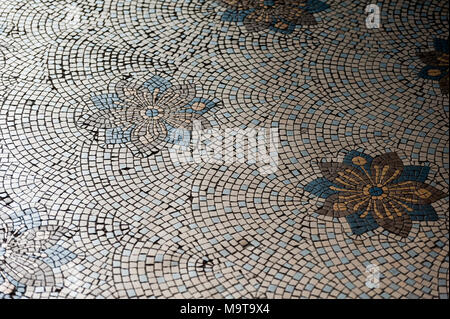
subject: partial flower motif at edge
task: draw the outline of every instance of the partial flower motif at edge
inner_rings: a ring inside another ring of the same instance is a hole
[[[153,74],[142,86],[136,86],[126,81],[120,81],[116,87],[116,92],[112,94],[93,96],[92,100],[96,107],[95,111],[85,115],[77,122],[81,127],[92,130],[105,129],[106,144],[125,144],[135,156],[146,157],[157,153],[163,148],[172,145],[188,145],[194,121],[199,121],[204,129],[211,126],[204,114],[216,106],[218,100],[211,100],[198,96],[195,84],[191,83],[185,83],[177,85],[172,84],[171,80]]]
[[[351,151],[345,157],[342,163],[330,162],[323,162],[319,164],[320,170],[324,176],[309,183],[304,189],[318,197],[325,199],[324,206],[318,210],[318,214],[335,217],[345,217],[354,234],[362,234],[371,230],[381,227],[392,233],[405,237],[407,237],[412,226],[412,221],[436,221],[438,217],[434,209],[430,204],[447,196],[446,194],[425,182],[429,172],[429,166],[404,166],[401,160],[396,153],[386,153],[380,156],[372,157],[359,151]]]
[[[0,213],[0,296],[5,295],[18,294],[22,293],[24,288],[28,286],[37,287],[48,287],[52,289],[61,289],[63,285],[62,277],[56,274],[54,270],[71,261],[76,257],[75,253],[63,247],[63,243],[73,237],[75,231],[58,225],[50,225],[47,220],[41,218],[41,212],[36,208],[29,208],[18,212],[12,212],[10,214]]]
[[[268,29],[287,34],[292,33],[297,25],[304,25],[308,26],[318,24],[313,14],[328,9],[329,5],[324,2],[317,0],[307,0],[305,1],[291,0],[220,0],[220,2],[229,9],[222,14],[222,21],[238,22],[242,22],[249,31],[256,31]]]
[[[419,57],[426,66],[422,68],[419,73],[419,77],[423,78],[428,80],[439,81],[439,85],[442,93],[447,95],[449,92],[449,48],[448,39],[439,39],[435,38],[434,41],[434,51],[419,53]]]

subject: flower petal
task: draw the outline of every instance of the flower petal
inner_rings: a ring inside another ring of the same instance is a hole
[[[434,51],[430,51],[432,52],[422,52],[418,54],[418,56],[423,63],[427,65],[438,65],[439,61],[438,60],[438,53]]]
[[[278,6],[274,13],[275,16],[282,19],[294,24],[299,25],[314,25],[318,23],[312,14],[304,9],[298,7],[292,6]]]
[[[332,183],[327,179],[323,177],[324,178],[318,178],[312,181],[305,186],[305,190],[309,192],[318,197],[324,198],[328,198],[330,196],[334,194],[337,194],[339,192],[330,189],[330,186],[336,186],[336,185]]]
[[[201,129],[207,129],[211,127],[210,122],[202,115],[196,113],[186,112],[179,112],[174,114],[170,114],[168,118],[165,119],[165,122],[174,128],[180,128],[189,130],[193,130],[193,125],[197,120],[201,125]]]
[[[368,172],[370,171],[370,167],[373,160],[373,157],[370,156],[362,152],[356,151],[357,150],[353,150],[348,152],[347,152],[343,160],[343,164],[345,164],[358,169],[360,170],[364,169]]]
[[[173,113],[183,109],[183,107],[187,105],[196,97],[197,93],[197,86],[193,83],[184,83],[184,84],[172,86],[163,93],[160,98],[156,99],[156,104],[160,107],[168,111],[168,113]]]
[[[411,220],[416,221],[435,221],[439,219],[439,218],[434,208],[430,205],[411,205],[412,211],[408,211],[409,217],[410,215]]]
[[[448,95],[449,93],[449,74],[447,74],[447,75],[440,79],[439,82],[440,87],[442,94]]]
[[[158,97],[162,95],[165,91],[169,89],[172,85],[171,80],[173,79],[169,76],[165,76],[163,77],[158,75],[150,74],[151,76],[146,82],[142,84],[142,86],[151,92],[152,96]]]
[[[106,110],[102,110],[88,113],[83,115],[77,122],[77,126],[90,130],[105,129],[114,128],[118,126],[128,126],[141,118],[139,112],[134,108],[127,108],[119,108]]]
[[[358,235],[360,235],[367,232],[375,229],[379,227],[372,215],[373,214],[368,214],[363,218],[359,217],[363,214],[359,213],[356,213],[346,216],[347,221],[349,224],[352,230],[353,234]]]
[[[362,210],[364,211],[368,204],[368,200],[364,200],[366,199],[357,193],[351,202],[348,197],[344,197],[340,194],[333,194],[326,198],[325,202],[323,207],[318,210],[317,212],[322,215],[334,217],[343,217],[357,212]],[[356,210],[355,207],[356,205],[358,205]]]
[[[416,181],[406,181],[397,184],[389,185],[388,190],[388,196],[399,201],[411,204],[422,205],[430,204],[438,200],[447,196],[447,194],[428,184]]]
[[[301,4],[301,8],[311,13],[318,13],[327,9],[331,6],[330,5],[323,1],[315,0],[313,1],[302,1]],[[297,2],[298,5],[298,0],[286,0],[284,1],[291,2]]]
[[[249,11],[247,10],[244,11],[237,8],[231,8],[233,9],[229,9],[224,12],[221,17],[222,21],[233,22],[242,22],[244,21],[246,16],[248,15]]]
[[[418,76],[425,79],[430,80],[440,81],[443,78],[448,74],[448,66],[446,67],[428,65],[424,67],[423,67],[419,73],[418,72]]]
[[[377,223],[382,227],[387,230],[402,237],[407,237],[412,227],[412,223],[409,215],[405,212],[399,215],[394,211],[393,207],[390,202],[378,200],[374,202],[373,207],[373,211],[372,215]]]
[[[404,166],[403,170],[400,176],[394,180],[393,179],[392,184],[396,184],[405,181],[414,181],[425,182],[428,176],[430,170],[430,166],[421,166],[407,165],[409,166]]]
[[[146,87],[131,83],[125,80],[122,80],[117,83],[115,87],[116,93],[119,98],[125,103],[127,107],[133,107],[137,109],[144,109],[152,107],[154,104],[155,99],[153,94]]]
[[[6,295],[11,294],[15,291],[16,288],[12,283],[11,284],[7,278],[4,278],[2,284],[0,284],[0,293],[2,293]]]
[[[338,194],[334,194],[328,197],[327,197],[324,204],[321,208],[317,210],[317,213],[321,215],[333,217],[341,217],[341,214],[338,212],[337,216],[334,209],[334,204],[339,204],[339,198]]]
[[[263,10],[258,10],[256,11],[250,12],[249,14],[245,16],[243,23],[247,30],[251,32],[263,31],[270,27],[271,24],[273,19],[267,13],[263,12],[260,12]]]
[[[229,6],[236,7],[240,10],[244,10],[251,9],[254,1],[250,0],[221,0],[223,3]]]
[[[132,131],[132,142],[136,138],[148,144],[154,143],[156,141],[161,138],[164,139],[167,135],[167,130],[162,120],[156,120],[154,121],[144,121]]]
[[[57,280],[51,267],[44,262],[37,258],[31,257],[26,255],[12,254],[4,266],[6,269],[6,273],[19,282],[23,284],[28,286],[41,287],[52,287],[57,284]]]
[[[325,178],[326,178],[331,182],[338,185],[344,189],[351,190],[361,189],[361,186],[364,186],[370,183],[369,177],[363,173],[363,171],[342,163],[326,162],[322,162],[318,164],[321,171]],[[333,191],[334,189],[331,187]]]
[[[380,156],[375,157],[372,162],[371,167],[371,174],[372,180],[374,184],[379,184],[384,185],[388,184],[400,176],[403,170],[403,164],[401,160],[396,153],[390,152],[392,153],[386,153]]]
[[[434,41],[434,47],[436,51],[446,53],[448,54],[449,52],[449,43],[448,38],[446,39],[435,38]]]
[[[17,236],[13,236],[10,241],[9,246],[14,253],[21,254],[30,254],[37,253],[53,246],[63,239],[68,239],[72,237],[75,233],[74,231],[64,227],[51,225],[41,226],[34,228],[26,230]]]
[[[167,136],[167,129],[162,121],[157,120],[155,121],[147,121],[143,122],[131,132],[131,141],[127,145],[135,156],[142,157],[146,157],[158,153],[162,147],[163,148],[165,144],[165,140]]]

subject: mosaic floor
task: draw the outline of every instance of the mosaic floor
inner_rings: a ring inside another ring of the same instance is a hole
[[[1,0],[0,13],[0,298],[449,298],[449,94],[448,1],[384,1],[366,12],[366,1],[274,0]],[[237,143],[225,143],[228,136],[235,136]]]

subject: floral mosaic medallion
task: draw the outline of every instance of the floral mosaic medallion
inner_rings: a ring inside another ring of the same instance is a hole
[[[120,81],[115,87],[115,93],[111,94],[92,96],[91,100],[97,109],[83,116],[78,122],[78,126],[92,130],[104,129],[105,144],[125,144],[132,152],[134,156],[145,157],[156,154],[163,148],[173,145],[185,145],[189,144],[191,132],[193,128],[194,121],[199,121],[204,129],[211,126],[206,116],[207,112],[216,106],[218,99],[210,100],[198,95],[198,87],[193,83],[186,82],[181,84],[174,84],[172,79],[150,74],[149,79],[140,86],[126,81]]]
[[[442,94],[449,94],[449,46],[448,39],[440,39],[436,38],[434,41],[434,51],[419,53],[419,57],[425,65],[419,73],[419,77],[429,80],[438,81]]]
[[[23,209],[8,209],[0,211],[0,297],[8,295],[22,295],[27,287],[39,287],[57,291],[63,289],[63,278],[61,274],[61,267],[76,258],[76,254],[67,248],[67,243],[75,234],[75,230],[59,225],[59,222],[44,217],[46,213],[44,208],[31,207]]]
[[[446,194],[425,182],[429,172],[429,167],[423,166],[404,166],[402,161],[396,153],[386,153],[382,155],[373,157],[361,152],[351,151],[345,157],[342,163],[328,162],[318,163],[323,176],[309,183],[305,188],[314,195],[325,199],[325,203],[318,213],[323,215],[335,217],[346,217],[354,234],[361,234],[379,227],[402,237],[407,237],[412,227],[412,221],[430,221],[437,220],[438,216],[431,204],[447,196]]]
[[[242,22],[249,31],[256,31],[270,29],[287,34],[292,33],[297,25],[307,26],[316,24],[317,22],[313,14],[330,8],[325,2],[314,0],[301,1],[295,0],[245,0],[241,1],[237,0],[220,0],[221,3],[229,8],[222,16],[223,21]]]

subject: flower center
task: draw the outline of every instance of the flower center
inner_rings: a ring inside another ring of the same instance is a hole
[[[381,196],[383,193],[383,189],[380,187],[374,186],[369,189],[369,194],[372,196]]]
[[[151,117],[157,117],[159,115],[159,111],[156,109],[147,109],[145,113],[146,116]]]
[[[201,102],[197,102],[195,103],[190,107],[195,111],[200,111],[204,109],[205,109],[206,105],[205,103]]]

